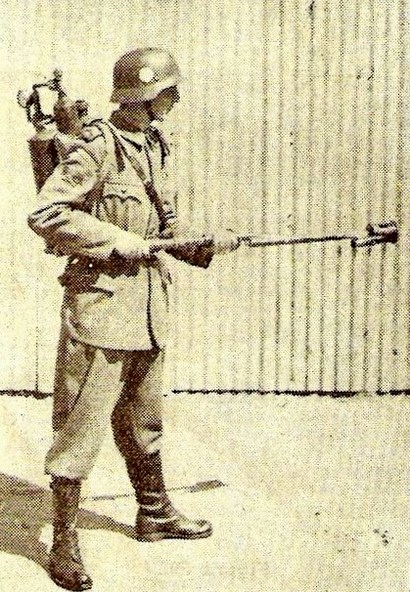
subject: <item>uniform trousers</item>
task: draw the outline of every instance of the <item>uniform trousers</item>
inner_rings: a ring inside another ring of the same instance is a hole
[[[115,441],[123,457],[136,462],[144,455],[157,452],[160,448],[162,433],[162,388],[164,352],[158,348],[141,351],[128,351],[99,348],[82,343],[73,339],[63,330],[60,339],[56,368],[53,414],[54,441],[46,457],[45,469],[47,474],[75,479],[87,479],[99,452],[108,426],[111,422]]]

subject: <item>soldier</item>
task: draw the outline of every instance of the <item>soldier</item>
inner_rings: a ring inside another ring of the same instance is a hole
[[[46,458],[46,473],[50,475],[53,501],[53,541],[49,564],[50,576],[58,585],[71,590],[91,589],[92,581],[85,571],[79,549],[76,527],[81,485],[92,469],[110,417],[116,443],[124,459],[139,506],[134,534],[139,541],[155,541],[165,538],[195,539],[210,536],[212,525],[205,520],[190,520],[174,509],[164,486],[160,448],[162,432],[162,378],[167,316],[167,287],[170,279],[166,256],[150,254],[151,239],[162,237],[177,237],[182,235],[175,210],[174,196],[169,188],[168,170],[170,151],[162,133],[151,122],[162,120],[179,99],[178,88],[180,72],[172,56],[164,50],[150,48],[133,50],[120,58],[114,66],[112,102],[120,104],[108,122],[97,121],[85,127],[79,140],[60,142],[61,161],[39,192],[40,204],[29,217],[29,226],[45,240],[48,252],[68,256],[67,266],[60,279],[65,288],[62,310],[62,325],[56,368],[53,415],[54,440]],[[191,264],[207,267],[215,253],[232,251],[238,246],[237,237],[224,233],[210,246],[195,246],[175,249],[172,255]]]

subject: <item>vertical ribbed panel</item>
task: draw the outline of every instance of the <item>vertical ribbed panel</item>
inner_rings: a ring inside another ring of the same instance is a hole
[[[347,243],[242,250],[224,258],[218,258],[207,272],[176,264],[173,332],[169,350],[169,386],[178,389],[344,390],[384,390],[409,388],[409,247],[410,213],[404,202],[408,189],[408,146],[409,48],[405,0],[361,0],[271,1],[130,0],[119,3],[105,0],[87,9],[73,0],[22,2],[9,0],[4,39],[6,58],[1,83],[11,101],[3,105],[3,145],[10,145],[10,137],[22,139],[1,162],[4,193],[11,198],[2,201],[2,260],[13,272],[1,282],[1,313],[6,322],[0,338],[4,352],[0,380],[3,388],[51,388],[61,293],[54,282],[61,263],[41,254],[41,244],[26,229],[25,218],[34,189],[24,138],[28,134],[23,112],[14,105],[15,85],[29,86],[40,72],[47,76],[56,65],[63,68],[71,95],[89,100],[94,115],[106,115],[113,61],[125,51],[139,45],[165,46],[175,52],[186,80],[181,85],[181,102],[169,119],[175,134],[180,213],[189,226],[203,233],[231,227],[240,233],[270,233],[284,236],[363,231],[367,222],[393,218],[399,222],[402,238],[398,245],[353,252]],[[33,267],[39,278],[37,285],[32,283]]]
[[[404,95],[403,8],[398,1],[387,4],[369,0],[348,3],[329,0],[301,3],[301,1],[253,4],[232,2],[208,4],[183,16],[185,25],[193,18],[194,41],[187,49],[207,66],[208,86],[194,68],[189,73],[196,97],[196,85],[203,84],[203,94],[191,108],[189,128],[202,148],[183,145],[181,159],[193,172],[189,206],[206,229],[232,222],[237,231],[252,230],[284,235],[334,233],[353,230],[363,234],[367,222],[398,218],[404,236],[409,224],[403,216],[399,178],[404,149],[399,144]],[[274,248],[258,253],[242,252],[215,263],[209,272],[180,272],[187,284],[178,291],[184,313],[176,341],[176,361],[175,388],[257,388],[265,390],[388,390],[408,387],[407,311],[409,304],[408,271],[403,267],[406,244],[353,252],[347,243]],[[219,80],[225,80],[234,72],[236,76],[220,101],[214,90]],[[215,160],[221,142],[228,145],[231,153],[222,152],[222,164]],[[243,145],[237,145],[238,132]]]
[[[179,112],[179,172],[180,178],[179,209],[181,218],[188,218],[191,225],[199,231],[212,232],[232,227],[243,233],[259,232],[262,218],[262,193],[263,181],[261,160],[263,136],[263,67],[265,62],[263,28],[263,7],[246,2],[241,5],[235,0],[222,3],[179,2],[179,31],[186,31],[181,35],[178,55],[189,57],[186,72],[187,79]],[[262,276],[261,253],[256,252],[216,260],[208,271],[180,267],[177,277],[177,308],[178,319],[173,358],[177,360],[173,382],[177,388],[201,388],[205,385],[223,389],[229,382],[231,388],[242,388],[259,375],[259,355],[261,306],[260,289]]]

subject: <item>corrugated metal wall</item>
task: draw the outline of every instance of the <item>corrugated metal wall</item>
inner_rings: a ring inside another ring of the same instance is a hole
[[[289,2],[242,3],[234,2],[208,3],[201,16],[187,8],[180,18],[193,37],[183,37],[183,44],[193,53],[187,74],[192,86],[187,104],[191,116],[182,134],[181,161],[196,173],[184,182],[194,198],[180,205],[211,229],[221,224],[246,232],[270,232],[281,235],[333,233],[351,229],[364,230],[367,221],[396,218],[405,234],[409,227],[409,215],[403,206],[404,178],[404,152],[405,62],[405,4],[398,2],[316,0],[312,2],[296,0]],[[184,273],[179,293],[180,329],[176,341],[179,362],[173,382],[180,388],[352,391],[409,388],[408,326],[409,278],[406,263],[408,244],[353,253],[348,244],[334,244],[272,248],[259,253],[241,252],[215,265],[213,271]],[[205,63],[207,78],[199,87]]]
[[[24,3],[10,0],[5,3],[9,27],[3,41],[8,59],[1,79],[10,100],[2,111],[4,140],[11,149],[7,160],[3,157],[5,189],[9,196],[1,222],[10,247],[1,243],[2,255],[14,268],[2,286],[2,312],[8,323],[1,340],[6,352],[0,379],[6,388],[31,388],[36,380],[42,389],[51,386],[60,292],[50,284],[59,264],[40,254],[40,244],[25,230],[26,194],[34,191],[22,142],[28,128],[14,103],[15,86],[29,85],[37,71],[47,74],[56,64],[64,68],[72,95],[87,98],[98,114],[106,111],[112,64],[123,51],[138,45],[163,45],[175,51],[185,75],[180,104],[170,120],[176,131],[180,212],[199,231],[230,227],[242,233],[313,234],[363,229],[369,220],[396,218],[404,235],[410,230],[409,212],[403,203],[408,189],[405,106],[409,96],[408,13],[405,0],[380,1],[292,0],[275,2],[172,0],[113,2],[109,0],[81,7],[69,0]],[[409,242],[353,253],[347,243],[243,250],[214,262],[207,272],[176,265],[174,326],[169,359],[169,386],[176,389],[347,390],[385,390],[409,388]],[[37,254],[38,285],[33,285],[33,254]],[[35,338],[35,327],[40,326],[40,339]]]

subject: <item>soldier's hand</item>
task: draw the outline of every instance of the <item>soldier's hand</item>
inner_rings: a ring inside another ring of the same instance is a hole
[[[240,244],[238,236],[230,230],[226,230],[218,233],[214,236],[213,250],[214,254],[225,254],[234,251],[238,248]]]
[[[178,238],[189,238],[192,233],[187,226],[179,222],[176,218],[171,221],[167,225],[161,233],[160,238],[168,239],[171,238],[178,240]]]
[[[119,237],[116,244],[115,252],[123,258],[129,261],[133,261],[145,259],[150,257],[150,243],[146,240],[134,233],[130,232],[126,232]]]
[[[160,233],[159,238],[164,239],[170,239],[175,237],[177,235],[176,234],[173,227],[172,226],[168,226]]]

